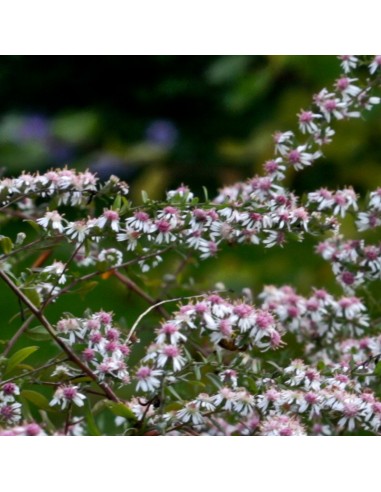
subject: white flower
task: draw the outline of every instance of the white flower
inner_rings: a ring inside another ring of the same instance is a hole
[[[191,421],[193,425],[198,425],[203,424],[204,419],[198,407],[195,402],[191,402],[186,404],[184,409],[181,410],[176,413],[176,417],[180,420],[185,423]]]
[[[81,408],[84,404],[83,400],[86,399],[85,395],[78,392],[78,386],[68,385],[64,385],[57,388],[53,398],[50,403],[50,406],[61,405],[61,409],[63,410],[72,403],[73,403]]]
[[[160,387],[161,381],[157,378],[162,375],[162,370],[152,369],[147,366],[141,366],[136,373],[136,378],[138,381],[136,388],[137,391],[141,389],[143,391],[148,392],[152,392],[156,389]]]
[[[63,232],[64,228],[63,223],[62,225],[63,217],[56,211],[51,211],[53,212],[48,211],[44,216],[36,220],[36,222],[46,229],[48,229],[50,225],[53,230],[57,230],[59,232]]]
[[[371,74],[373,74],[378,70],[381,65],[381,55],[376,55],[378,56],[375,56],[372,62],[369,66],[369,70]]]
[[[168,360],[172,360],[173,368],[174,371],[178,371],[182,369],[186,362],[186,360],[181,354],[181,350],[177,346],[173,345],[164,345],[159,352],[158,359],[158,367],[162,367],[166,364]]]

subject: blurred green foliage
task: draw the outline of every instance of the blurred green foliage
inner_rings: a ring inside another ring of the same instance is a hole
[[[90,168],[104,178],[114,173],[131,183],[132,200],[140,202],[142,188],[153,198],[163,198],[165,191],[185,183],[202,197],[205,185],[212,198],[220,187],[262,172],[262,163],[271,157],[273,145],[271,135],[277,130],[297,130],[296,112],[309,107],[313,95],[340,75],[339,60],[330,56],[246,56],[64,57],[9,56],[0,58],[0,166],[4,175],[66,165],[80,169]],[[281,249],[266,250],[262,247],[224,247],[217,258],[197,264],[190,258],[181,274],[175,275],[184,259],[173,254],[156,270],[142,276],[131,270],[130,275],[155,298],[213,288],[220,281],[239,295],[246,286],[258,293],[265,284],[292,284],[303,293],[308,293],[312,286],[326,286],[337,293],[330,267],[312,252],[317,241],[309,236],[303,243],[290,244]],[[356,120],[335,124],[337,134],[332,145],[327,147],[325,157],[311,169],[289,175],[287,185],[300,194],[324,186],[335,188],[350,184],[361,194],[380,185],[381,111],[377,108],[366,116],[366,121]],[[100,280],[87,295],[69,295],[48,309],[53,323],[65,311],[80,316],[89,305],[94,311],[102,308],[116,313],[116,319],[129,326],[145,308],[145,303],[112,278]],[[5,286],[0,285],[0,308],[3,315],[3,327],[0,339],[6,339],[20,324],[20,307]],[[156,314],[144,320],[149,338]],[[10,235],[14,237],[23,224],[12,222]],[[29,359],[43,355],[41,350]],[[62,250],[62,260],[68,254]],[[354,231],[349,222],[348,232]]]

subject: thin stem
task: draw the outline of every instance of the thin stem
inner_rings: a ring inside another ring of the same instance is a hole
[[[144,256],[132,259],[118,266],[114,266],[102,271],[97,271],[90,273],[72,281],[71,283],[64,288],[60,290],[60,292],[55,295],[50,297],[45,307],[55,300],[55,299],[68,292],[79,283],[89,280],[97,276],[108,272],[113,271],[127,267],[154,256],[160,255],[166,252],[172,248],[172,245],[162,250],[148,254]]]
[[[32,375],[37,373],[45,369],[53,366],[59,363],[62,363],[69,360],[70,359],[63,359],[61,360],[57,360],[51,361],[48,363],[36,369],[20,375],[18,375],[4,381],[0,381],[1,386],[2,385],[19,379],[25,378],[24,377]],[[53,359],[56,359],[62,355],[60,354]]]
[[[36,245],[45,241],[52,240],[55,242],[65,237],[61,235],[59,236],[50,237],[44,238],[40,238],[33,241],[10,252],[11,253],[1,255],[0,257],[0,261],[4,260],[11,256],[13,256],[21,252],[32,248]]]
[[[63,340],[58,337],[54,329],[45,316],[41,312],[25,295],[9,277],[5,272],[0,270],[0,276],[17,296],[29,309],[45,328],[54,340],[75,364],[82,369],[82,371],[89,375],[104,392],[110,400],[119,402],[119,399],[107,384],[99,382],[97,377],[91,369],[85,364],[81,360]]]
[[[196,298],[205,297],[206,294],[202,294],[198,295],[195,295],[175,298],[161,301],[151,306],[139,316],[135,322],[130,330],[128,335],[126,339],[126,343],[128,342],[142,319],[150,312],[155,309],[157,309],[157,307],[162,305],[168,303]],[[223,292],[225,291],[215,291],[212,293],[218,293]]]
[[[42,304],[40,308],[41,313],[47,305],[52,293],[59,283],[60,280],[67,270],[69,266],[73,260],[75,256],[83,245],[84,241],[78,245],[74,250],[64,267],[63,270],[56,280],[53,284],[51,289],[45,300]]]
[[[19,329],[13,336],[9,341],[2,355],[5,357],[7,357],[10,351],[20,337],[26,330],[34,319],[34,315],[30,315],[25,321]]]
[[[155,308],[160,314],[166,318],[170,317],[169,316],[168,312],[160,306],[155,305],[158,302],[145,292],[134,282],[131,279],[117,271],[115,271],[114,276],[130,289],[130,290],[134,292],[142,298],[148,303],[153,306],[155,306]]]

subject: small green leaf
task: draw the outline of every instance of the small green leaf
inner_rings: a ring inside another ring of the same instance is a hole
[[[107,401],[107,406],[111,411],[114,415],[123,417],[130,421],[137,421],[137,417],[136,416],[131,409],[124,404],[120,402],[113,402],[109,401],[108,403]]]
[[[39,225],[36,221],[32,220],[24,220],[24,222],[30,225],[33,229],[39,233],[43,230],[42,226]]]
[[[374,374],[378,376],[381,376],[381,361],[379,362],[378,362],[374,370]]]
[[[174,396],[176,400],[181,402],[184,400],[181,397],[175,390],[172,386],[168,386],[166,389]]]
[[[46,341],[51,339],[51,337],[47,331],[43,326],[37,326],[26,331],[26,335],[31,339],[35,341]]]
[[[22,291],[29,300],[35,307],[39,308],[41,304],[41,298],[37,290],[33,288],[23,288]]]
[[[13,370],[15,368],[23,361],[27,358],[33,353],[38,350],[39,346],[29,346],[31,347],[26,347],[18,351],[9,358],[6,369],[5,374],[7,374]]]
[[[10,238],[6,236],[0,236],[0,245],[4,253],[5,254],[9,254],[12,250],[14,245]]]
[[[119,195],[117,195],[112,206],[112,210],[116,211],[120,210],[122,203],[122,197]]]
[[[208,191],[206,187],[204,185],[203,188],[205,200],[206,204],[207,203],[209,202]]]
[[[326,366],[324,362],[321,359],[317,364],[317,369],[318,371],[322,371],[324,370]]]
[[[197,365],[194,366],[194,371],[196,379],[199,381],[201,380],[201,374],[200,367]]]
[[[87,425],[88,433],[89,435],[94,436],[100,436],[102,435],[96,424],[93,413],[89,406],[87,406],[85,416]]]
[[[214,374],[213,373],[209,373],[206,375],[211,382],[218,388],[221,388],[222,384],[220,379]]]
[[[24,398],[33,404],[40,409],[47,411],[52,411],[52,407],[50,407],[49,402],[45,396],[35,391],[31,390],[24,390],[20,393],[23,398]]]
[[[141,193],[143,203],[147,203],[149,200],[149,198],[147,192],[144,190],[142,190]]]
[[[203,382],[194,380],[188,380],[187,383],[195,387],[200,387],[205,388],[206,386]]]

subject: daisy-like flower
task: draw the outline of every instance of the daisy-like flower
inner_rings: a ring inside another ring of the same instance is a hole
[[[236,397],[236,393],[230,388],[225,386],[221,388],[217,394],[213,396],[213,402],[216,406],[223,405],[222,408],[229,411],[233,410],[234,405]]]
[[[17,402],[4,402],[0,404],[0,420],[4,421],[8,424],[13,424],[18,423],[21,419],[21,404]]]
[[[164,242],[165,243],[169,243],[175,240],[177,238],[176,237],[171,231],[173,227],[170,222],[163,218],[158,220],[155,223],[158,233],[157,237],[156,238],[156,243],[160,244]]]
[[[313,121],[322,117],[320,114],[316,114],[311,111],[306,111],[302,109],[298,115],[299,123],[299,128],[302,133],[308,133],[312,134],[318,132],[319,128],[317,124]]]
[[[381,55],[377,55],[372,59],[374,60],[370,63],[369,68],[370,73],[373,74],[380,68],[381,64]]]
[[[168,361],[172,361],[174,371],[180,371],[185,364],[186,360],[181,354],[181,349],[174,345],[165,345],[159,350],[158,361],[158,367],[164,367]]]
[[[234,321],[239,327],[241,332],[243,333],[249,330],[254,326],[256,319],[256,314],[254,308],[246,304],[237,304],[233,309],[234,317]]]
[[[351,55],[342,55],[338,57],[341,61],[341,66],[345,73],[349,73],[352,70],[356,68],[358,61],[358,57]]]
[[[61,409],[63,410],[67,407],[72,403],[73,403],[79,407],[82,407],[85,403],[82,401],[86,399],[85,395],[78,392],[78,386],[68,385],[63,385],[58,387],[58,388],[54,394],[53,398],[50,403],[50,406],[61,405]]]
[[[11,382],[10,383],[6,383],[2,386],[0,388],[0,400],[3,401],[14,401],[14,396],[20,394],[20,390],[18,386]]]
[[[151,233],[155,231],[157,227],[153,223],[149,215],[146,212],[140,211],[135,212],[133,217],[131,217],[126,220],[126,224],[130,227],[138,231],[145,233]]]
[[[180,332],[180,328],[178,324],[173,322],[167,321],[169,322],[164,323],[158,331],[158,335],[156,339],[157,343],[161,344],[165,343],[168,339],[173,346],[180,342],[184,342],[188,339],[185,335]]]
[[[75,239],[78,243],[82,243],[86,238],[89,234],[91,230],[91,228],[86,220],[79,220],[81,221],[69,222],[67,227],[65,228],[65,232],[70,239]]]
[[[167,200],[170,201],[174,202],[178,201],[176,199],[184,200],[187,202],[192,201],[194,197],[194,195],[189,189],[187,186],[182,185],[175,190],[171,190],[167,192]]]
[[[307,166],[311,166],[314,160],[318,159],[322,154],[319,150],[313,153],[305,152],[307,145],[301,145],[296,148],[289,151],[286,155],[288,162],[293,166],[295,170],[300,170]]]
[[[306,435],[306,432],[303,426],[298,419],[287,415],[270,415],[263,421],[260,427],[260,435],[265,436],[285,436]]]
[[[255,406],[255,401],[254,396],[249,393],[248,391],[243,388],[238,388],[236,394],[234,404],[234,410],[238,413],[243,416],[247,416],[251,414]]]
[[[49,273],[53,275],[58,277],[58,283],[63,285],[66,281],[66,275],[64,275],[64,273],[66,266],[65,264],[59,261],[55,261],[52,265],[45,267],[41,270],[42,272]]]
[[[341,92],[343,98],[348,98],[355,97],[361,93],[361,88],[360,88],[352,83],[352,82],[356,82],[358,79],[346,77],[342,77],[336,81],[336,89]]]
[[[121,242],[123,241],[127,241],[127,250],[129,251],[133,251],[137,248],[138,240],[141,235],[141,233],[136,230],[132,228],[127,227],[125,230],[122,230],[118,233],[116,237],[117,241]]]
[[[333,213],[336,215],[340,215],[343,219],[347,211],[351,206],[355,211],[358,209],[357,200],[357,196],[352,188],[347,188],[337,191],[334,195],[334,206]]]
[[[358,423],[361,423],[364,417],[364,410],[366,406],[360,397],[349,395],[343,399],[343,400],[338,406],[337,404],[336,410],[340,411],[344,416],[339,420],[338,424],[342,427],[346,427],[350,432],[354,430]]]
[[[202,259],[206,259],[208,258],[216,255],[218,250],[218,246],[216,242],[212,241],[208,241],[204,239],[200,239],[199,246],[198,244],[198,249],[201,253],[200,258]]]
[[[61,335],[68,336],[68,341],[71,345],[75,343],[78,339],[82,340],[84,336],[86,330],[77,318],[69,318],[67,319],[62,319],[58,321],[56,328],[58,334]]]
[[[195,402],[188,402],[182,410],[176,412],[176,417],[181,421],[185,423],[191,422],[194,425],[199,425],[203,424],[204,420],[203,416]]]
[[[56,211],[47,211],[44,216],[36,220],[36,222],[44,228],[47,229],[51,227],[52,229],[62,233],[64,229],[63,223],[63,217]]]
[[[110,225],[111,229],[116,232],[120,231],[119,230],[119,222],[120,218],[118,212],[117,212],[113,210],[104,210],[103,214],[98,218],[96,224],[99,228],[103,229],[106,225],[106,224]]]
[[[156,389],[160,387],[160,381],[158,377],[162,376],[163,370],[153,369],[148,366],[141,366],[136,372],[135,376],[138,381],[136,388],[137,391],[141,390],[147,392],[152,392]]]
[[[275,152],[281,154],[282,156],[286,155],[289,151],[294,137],[294,135],[292,131],[287,131],[283,133],[281,132],[276,132],[273,136],[273,137],[275,144]]]
[[[213,402],[213,397],[209,395],[206,393],[200,393],[194,401],[194,405],[195,404],[197,408],[202,409],[208,412],[213,411],[215,410],[215,406]]]
[[[285,177],[285,173],[286,167],[282,158],[277,158],[265,162],[263,166],[265,173],[269,176],[274,180],[281,180]]]

